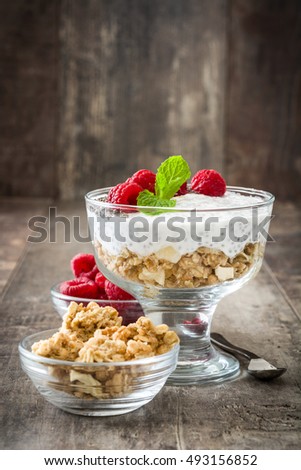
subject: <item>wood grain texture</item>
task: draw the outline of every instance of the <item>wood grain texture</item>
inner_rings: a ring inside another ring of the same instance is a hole
[[[42,398],[21,370],[16,346],[22,337],[38,330],[60,327],[61,319],[52,308],[48,290],[52,283],[70,276],[69,258],[79,251],[90,251],[90,244],[64,243],[63,227],[61,223],[56,243],[31,244],[25,256],[20,261],[0,306],[1,327],[0,332],[0,356],[3,378],[0,382],[1,410],[3,424],[0,428],[0,447],[4,449],[256,449],[298,449],[300,445],[301,426],[300,385],[299,360],[300,321],[288,301],[290,293],[280,279],[277,285],[269,269],[263,268],[256,278],[237,292],[226,297],[219,305],[213,321],[213,329],[220,331],[231,340],[252,350],[278,365],[288,367],[288,373],[271,383],[258,382],[243,371],[237,380],[214,386],[171,387],[167,385],[150,403],[134,412],[122,416],[99,418],[77,416],[60,411]],[[295,235],[299,234],[300,209],[279,206],[279,219],[273,231],[279,233],[287,216],[295,220]],[[58,204],[58,214],[70,217],[79,215],[84,233],[85,229],[85,214],[83,204]],[[294,258],[295,246],[289,256],[278,248],[287,242],[280,238],[278,243],[269,245],[270,256],[284,256],[288,263]],[[287,263],[286,269],[291,272]]]
[[[265,259],[270,273],[278,287],[297,315],[301,320],[301,246],[300,242],[301,236],[301,210],[294,204],[289,202],[280,204],[276,202],[274,209],[274,218],[271,224],[271,228],[270,233],[275,241],[267,244]]]
[[[46,2],[41,0],[16,0],[0,3],[0,195],[59,197],[63,199],[81,198],[88,190],[122,181],[139,168],[146,167],[154,170],[167,155],[182,153],[189,162],[193,172],[202,167],[212,167],[224,172],[229,184],[259,187],[271,190],[280,199],[293,200],[301,197],[301,140],[299,131],[301,124],[301,38],[301,8],[299,0],[164,0],[55,0]]]
[[[59,0],[48,1],[38,0],[15,0],[7,2],[0,2],[0,128],[0,194],[8,196],[37,196],[54,197],[57,189],[55,182],[56,178],[55,167],[57,155],[56,143],[57,135],[58,109],[58,90],[57,86],[59,50],[58,45],[58,12]]]
[[[190,163],[193,171],[210,165],[221,171],[223,163],[224,125],[224,100],[226,37],[226,0],[185,0],[147,1],[143,0],[79,1],[63,0],[61,30],[63,74],[61,84],[63,100],[61,110],[59,184],[60,194],[63,199],[79,198],[88,190],[122,181],[142,166],[154,171],[164,158],[170,155],[182,153]]]
[[[45,207],[47,202],[36,199],[26,200],[22,199],[0,198],[0,261],[0,297],[10,284],[10,278],[17,268],[19,260],[25,253],[27,248],[26,244],[27,236],[31,233],[28,227],[29,221],[32,217],[37,216],[44,215]]]
[[[229,47],[228,65],[229,69],[227,116],[227,138],[225,160],[226,173],[229,183],[242,186],[260,187],[275,193],[278,198],[295,199],[301,197],[301,139],[299,130],[301,125],[301,64],[300,60],[301,48],[301,3],[297,0],[283,1],[265,0],[232,0],[230,4]]]

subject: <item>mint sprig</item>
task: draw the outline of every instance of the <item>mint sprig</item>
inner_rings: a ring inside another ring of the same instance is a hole
[[[191,174],[190,169],[188,164],[180,154],[176,156],[171,156],[161,164],[157,171],[155,187],[155,194],[147,190],[142,191],[137,198],[137,206],[166,207],[175,207],[176,201],[171,199],[185,182],[190,178]],[[140,209],[141,212],[150,213],[154,215],[165,212],[166,210],[149,210],[145,209]]]
[[[167,207],[173,207],[177,204],[175,200],[167,199],[159,199],[156,195],[151,192],[147,190],[143,190],[145,191],[140,192],[137,199],[137,205],[139,206],[143,206],[158,207],[158,208],[162,207],[166,208]],[[158,215],[158,214],[166,212],[166,210],[157,210],[151,209],[147,210],[145,207],[144,209],[140,208],[141,213],[142,212],[147,213],[154,215]]]
[[[173,197],[180,188],[184,182],[186,182],[191,175],[190,169],[188,164],[181,155],[176,156],[171,156],[161,164],[157,171],[156,177],[155,192],[156,196],[161,199],[169,199]]]

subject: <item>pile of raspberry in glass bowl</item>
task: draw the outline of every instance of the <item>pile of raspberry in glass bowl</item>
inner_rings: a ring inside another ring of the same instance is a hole
[[[63,318],[67,312],[69,306],[72,301],[87,306],[90,301],[96,302],[101,307],[111,306],[115,308],[123,319],[123,325],[127,325],[136,321],[140,317],[144,315],[143,310],[140,304],[133,296],[110,281],[99,271],[93,254],[85,253],[79,253],[71,259],[70,265],[74,277],[72,279],[60,282],[54,285],[51,289],[51,298],[54,307],[61,317]]]

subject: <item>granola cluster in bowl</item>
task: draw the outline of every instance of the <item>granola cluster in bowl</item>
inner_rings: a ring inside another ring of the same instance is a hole
[[[122,326],[122,319],[113,307],[100,307],[96,302],[91,302],[86,306],[72,302],[59,330],[52,330],[34,334],[24,339],[19,346],[19,350],[22,367],[42,395],[54,405],[66,411],[77,414],[99,416],[122,414],[132,411],[149,402],[161,389],[176,366],[179,348],[179,339],[174,331],[172,331],[164,324],[155,326],[149,319],[142,317],[132,324]]]

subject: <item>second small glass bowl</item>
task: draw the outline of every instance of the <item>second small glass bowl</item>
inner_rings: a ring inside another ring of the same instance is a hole
[[[179,345],[175,345],[171,350],[164,354],[131,361],[89,363],[58,360],[39,356],[31,352],[31,348],[34,342],[46,339],[53,335],[57,330],[49,330],[33,334],[24,338],[19,345],[19,352],[22,369],[29,377],[40,394],[53,405],[70,413],[89,416],[109,416],[118,415],[130,412],[150,402],[161,390],[169,376],[176,369]]]
[[[123,324],[126,325],[130,323],[136,322],[139,317],[144,316],[143,310],[140,304],[137,300],[113,300],[93,299],[89,299],[69,296],[61,293],[60,290],[61,281],[51,288],[51,297],[52,303],[55,309],[59,314],[62,319],[67,312],[70,302],[73,301],[79,304],[82,303],[86,305],[90,302],[95,302],[101,307],[110,306],[116,309],[123,318]]]

